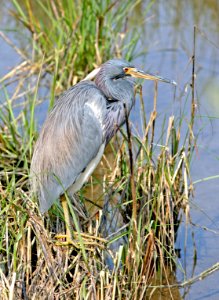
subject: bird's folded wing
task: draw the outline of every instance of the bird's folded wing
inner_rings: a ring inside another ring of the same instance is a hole
[[[106,100],[99,90],[92,84],[84,82],[76,86],[63,95],[58,101],[45,122],[35,147],[31,168],[32,188],[35,193],[37,193],[39,199],[41,212],[47,211],[57,198],[72,186],[86,169],[90,162],[96,158],[98,153],[101,158],[100,149],[104,149],[105,137],[103,123],[106,112]],[[94,162],[96,165],[99,161]]]

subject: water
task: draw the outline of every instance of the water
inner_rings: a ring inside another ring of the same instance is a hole
[[[153,71],[157,71],[164,76],[175,79],[179,84],[181,90],[191,77],[191,64],[188,66],[192,54],[193,44],[193,25],[197,25],[196,44],[196,85],[198,110],[197,114],[198,118],[195,129],[196,134],[201,129],[191,169],[193,181],[212,176],[219,175],[219,141],[218,137],[219,133],[219,50],[219,1],[157,1],[150,11],[150,17],[145,27],[142,45],[147,47],[148,53],[144,58],[143,63]],[[197,250],[197,261],[193,276],[198,274],[215,263],[219,261],[219,203],[218,199],[219,189],[219,178],[195,184],[195,197],[191,206],[192,220],[197,226],[188,229],[194,231]],[[219,271],[192,286],[185,297],[187,299],[219,299]],[[159,109],[171,114],[171,110],[175,110],[177,103],[171,102],[169,95],[170,91],[169,87],[160,86],[158,101]],[[186,257],[182,254],[182,264],[186,266],[186,275],[188,279],[192,276],[193,264],[193,241],[189,240]],[[183,249],[185,227],[181,225],[176,246]],[[153,103],[149,103],[147,109],[151,111]],[[178,274],[178,280],[183,279],[181,274]],[[206,227],[207,230],[201,229]]]
[[[133,16],[134,24],[143,31],[138,46],[142,49],[147,49],[147,54],[135,61],[145,71],[157,72],[162,76],[176,80],[179,86],[176,99],[173,100],[174,89],[171,85],[160,83],[158,93],[158,111],[161,115],[157,122],[161,122],[164,114],[168,116],[179,111],[185,98],[179,99],[179,95],[184,89],[186,84],[191,81],[191,60],[193,45],[193,24],[197,25],[196,54],[196,93],[198,109],[195,133],[200,133],[191,169],[193,181],[197,181],[212,176],[219,175],[219,87],[218,83],[219,77],[219,2],[212,0],[181,1],[169,0],[163,1],[156,1],[145,19],[143,15],[144,9],[139,8]],[[177,247],[182,249],[181,264],[186,266],[186,277],[189,278],[200,273],[215,263],[219,261],[219,203],[218,199],[219,191],[219,178],[195,183],[195,195],[192,205],[191,213],[193,222],[196,226],[188,227],[189,233],[194,232],[195,236],[194,240],[197,248],[197,261],[193,275],[193,240],[189,238],[186,255],[183,250],[185,229],[184,224],[180,228],[177,241]],[[185,295],[185,299],[219,299],[219,272],[215,272],[210,276],[192,285]],[[0,45],[0,76],[6,74],[8,70],[20,61],[18,56],[14,50],[1,40]],[[144,88],[147,114],[153,109],[153,83],[146,82]],[[5,4],[0,12],[0,29],[14,25],[12,20],[6,12],[9,4]],[[138,120],[138,103],[132,114],[132,118]],[[17,44],[16,33],[6,33]],[[184,279],[182,273],[178,272],[177,276],[179,281]],[[141,23],[143,17],[146,22]],[[181,294],[185,293],[181,289]],[[141,14],[140,18],[137,14]]]

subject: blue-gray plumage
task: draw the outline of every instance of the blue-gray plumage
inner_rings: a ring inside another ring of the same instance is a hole
[[[174,83],[167,80],[138,70],[132,66],[129,62],[117,59],[113,59],[108,61],[101,66],[95,78],[94,82],[88,80],[80,82],[65,92],[57,101],[48,116],[43,126],[36,144],[31,164],[31,174],[32,190],[38,196],[41,212],[43,213],[49,209],[56,199],[63,195],[65,191],[70,194],[74,193],[79,190],[94,170],[102,156],[106,145],[115,133],[117,128],[125,122],[124,103],[126,104],[127,112],[129,113],[134,103],[134,85],[129,77],[138,77],[146,79],[159,80]]]
[[[74,185],[91,161],[96,158],[99,151],[101,152],[94,166],[92,166],[88,176],[84,179],[88,179],[90,174],[99,162],[102,156],[104,148],[114,134],[116,123],[119,127],[124,121],[124,115],[123,100],[126,104],[129,112],[134,102],[133,84],[129,81],[122,78],[114,79],[114,77],[123,72],[124,67],[131,66],[128,62],[117,60],[112,60],[103,65],[97,76],[95,82],[89,81],[83,81],[78,83],[63,94],[58,100],[49,115],[42,129],[35,147],[31,165],[33,189],[38,195],[40,205],[40,209],[42,213],[48,210],[53,203],[66,190],[70,192],[76,192]],[[82,181],[77,184],[77,189],[80,189],[84,182]],[[116,63],[116,67],[112,66]]]

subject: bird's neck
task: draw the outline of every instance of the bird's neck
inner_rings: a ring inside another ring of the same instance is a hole
[[[100,76],[96,78],[95,82],[98,87],[104,94],[109,101],[111,100],[115,100],[120,101],[126,104],[128,111],[130,111],[133,105],[134,101],[134,86],[132,83],[125,79],[119,79],[115,80],[110,78],[106,76]]]

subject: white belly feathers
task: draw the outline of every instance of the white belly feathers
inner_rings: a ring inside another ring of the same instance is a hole
[[[103,143],[100,148],[95,158],[93,158],[87,166],[85,170],[80,174],[73,185],[69,187],[68,192],[73,194],[74,193],[81,189],[81,188],[86,181],[87,183],[87,181],[100,161],[103,155],[105,147],[105,143]]]

